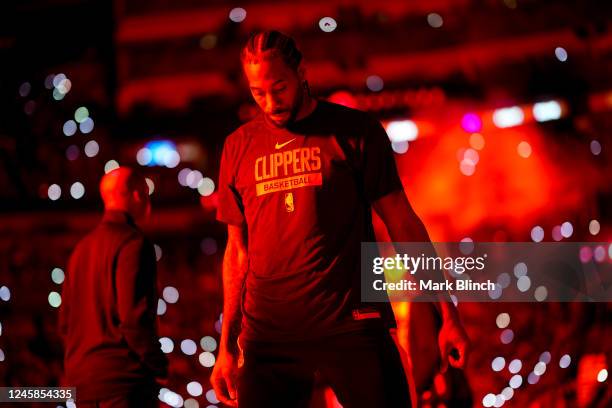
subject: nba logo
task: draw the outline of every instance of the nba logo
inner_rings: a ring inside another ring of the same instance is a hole
[[[289,212],[293,212],[295,208],[294,207],[293,193],[286,193],[285,196],[285,203],[286,211]]]

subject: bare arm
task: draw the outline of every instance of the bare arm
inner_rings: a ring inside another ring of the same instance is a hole
[[[240,332],[242,316],[241,311],[241,295],[246,276],[248,255],[247,250],[245,228],[228,224],[228,240],[223,261],[223,281],[224,301],[222,327],[218,358],[211,375],[211,383],[219,400],[226,405],[237,406],[236,381],[239,357],[239,351],[237,345],[237,339]]]
[[[232,354],[236,355],[236,341],[240,332],[241,318],[241,295],[246,276],[247,266],[246,232],[243,227],[228,225],[228,240],[223,261],[223,283],[224,301],[221,340],[220,348],[224,349]]]
[[[403,190],[398,190],[382,197],[373,203],[373,207],[384,223],[393,242],[431,242],[430,238],[424,225],[411,206]],[[465,364],[468,347],[468,340],[462,328],[456,308],[450,302],[448,296],[441,295],[441,301],[434,304],[442,317],[443,327],[441,332],[443,344],[439,344],[444,357],[452,351],[449,346],[457,347],[459,355],[454,356],[457,362],[452,365],[461,367]]]

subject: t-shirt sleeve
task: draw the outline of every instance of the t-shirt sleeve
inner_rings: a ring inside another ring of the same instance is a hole
[[[403,189],[398,173],[391,144],[384,128],[378,120],[370,116],[368,116],[365,128],[363,144],[362,158],[363,186],[365,196],[369,203],[373,202],[392,192]]]
[[[236,188],[236,174],[237,164],[235,147],[229,136],[225,142],[222,154],[219,174],[218,193],[219,201],[216,216],[217,220],[227,224],[237,225],[241,225],[245,223],[244,208],[241,197]]]

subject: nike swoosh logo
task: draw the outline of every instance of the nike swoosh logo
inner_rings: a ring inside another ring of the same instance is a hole
[[[281,144],[280,144],[277,142],[275,146],[276,149],[280,149],[285,146],[287,145],[296,139],[297,138],[294,138],[290,140]]]

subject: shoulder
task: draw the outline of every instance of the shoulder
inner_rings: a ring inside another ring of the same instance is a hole
[[[353,123],[356,125],[361,125],[368,123],[377,122],[377,119],[370,113],[357,109],[324,100],[319,100],[323,112],[326,114],[338,119],[344,119],[348,123]]]
[[[224,144],[224,148],[228,148],[240,146],[246,144],[250,138],[249,135],[260,131],[260,129],[263,125],[262,118],[259,113],[256,117],[244,123],[228,135],[225,139]]]
[[[89,239],[93,241],[95,246],[107,246],[118,250],[129,244],[132,247],[142,247],[148,244],[152,246],[147,238],[141,230],[136,226],[125,223],[119,223],[101,222],[99,226],[90,234]]]

